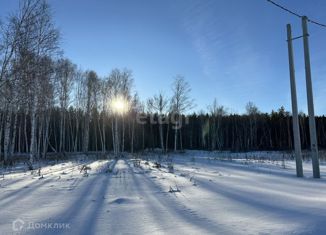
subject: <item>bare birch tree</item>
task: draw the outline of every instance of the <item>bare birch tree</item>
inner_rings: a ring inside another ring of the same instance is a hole
[[[73,64],[70,60],[66,59],[60,59],[57,61],[56,68],[56,80],[57,84],[56,85],[58,98],[59,100],[59,105],[61,110],[60,123],[60,129],[59,148],[59,152],[65,151],[66,135],[66,112],[70,103],[70,96],[74,78],[75,78],[76,69],[76,65]]]
[[[173,127],[175,132],[174,139],[174,151],[178,150],[177,149],[177,145],[178,131],[179,130],[181,137],[181,132],[182,124],[181,122],[182,118],[182,114],[184,114],[184,112],[189,111],[194,107],[194,101],[190,96],[191,89],[189,84],[185,80],[183,76],[179,75],[177,75],[172,86],[172,90],[173,94],[171,101],[171,111],[174,116],[174,127]],[[182,140],[180,140],[180,146],[182,146]]]
[[[163,128],[163,122],[166,117],[166,113],[168,104],[168,100],[161,91],[158,95],[154,95],[153,97],[148,99],[147,103],[149,107],[150,110],[154,110],[154,112],[157,112],[158,116],[159,132],[161,149],[164,153],[164,147]]]

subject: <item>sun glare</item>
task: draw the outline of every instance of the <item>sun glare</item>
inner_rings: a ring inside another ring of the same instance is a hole
[[[113,112],[119,114],[123,114],[127,112],[129,107],[129,104],[127,100],[122,97],[116,97],[116,98],[112,100],[110,105]]]

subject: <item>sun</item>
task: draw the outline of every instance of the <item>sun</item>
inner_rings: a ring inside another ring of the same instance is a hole
[[[110,106],[113,112],[117,114],[124,114],[128,111],[129,107],[129,102],[124,98],[120,96],[113,99],[112,100],[110,104]]]

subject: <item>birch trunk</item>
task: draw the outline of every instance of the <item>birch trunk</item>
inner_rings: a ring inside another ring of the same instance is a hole
[[[60,125],[60,135],[59,148],[59,152],[64,152],[65,150],[65,115],[66,117],[65,112],[64,107],[61,112]]]
[[[27,119],[28,111],[26,108],[26,112],[24,114],[24,131],[25,147],[25,152],[28,153],[29,151],[28,137],[27,132]]]
[[[44,124],[43,121],[42,122],[40,118],[40,123],[41,123],[39,127],[38,128],[38,133],[37,148],[37,159],[41,158],[40,157],[41,145],[42,137],[42,133]]]
[[[162,152],[166,151],[164,150],[164,146],[163,131],[163,126],[161,122],[159,125],[160,142],[161,146],[161,148]]]
[[[120,145],[119,147],[120,143],[119,145],[120,140],[119,140],[118,125],[118,120],[116,115],[115,118],[115,139],[114,137],[115,141],[115,153],[116,155],[119,153],[119,149]]]
[[[112,141],[114,154],[116,154],[116,151],[115,138],[114,123],[114,119],[113,118],[111,119],[112,123],[111,127],[112,137]]]
[[[5,162],[9,160],[9,156],[10,138],[12,115],[11,108],[9,108],[7,114],[5,118],[4,138],[4,160]]]
[[[165,151],[168,152],[168,143],[169,137],[168,139],[169,135],[169,121],[168,124],[166,134],[166,144]]]
[[[131,138],[131,152],[133,155],[134,151],[134,131],[135,123],[134,119],[132,119],[132,123]]]
[[[13,131],[11,140],[10,155],[11,156],[13,155],[15,148],[16,138],[17,126],[18,118],[18,114],[16,111],[15,114],[13,126]]]
[[[21,137],[22,128],[21,121],[22,117],[20,117],[19,120],[18,136],[18,139],[17,150],[20,154],[21,153],[22,145],[22,140],[21,142],[22,135]],[[0,141],[1,143],[1,138]],[[1,130],[0,132],[1,134]]]
[[[76,112],[76,116],[75,121],[76,122],[75,125],[76,125],[75,136],[73,151],[76,152],[77,152],[78,145],[78,141],[79,127],[79,121],[78,112]]]
[[[180,142],[179,140],[180,144],[180,149],[182,152],[183,148],[182,139],[182,135],[181,128],[179,130],[180,138]]]
[[[178,131],[177,127],[175,127],[175,131],[174,140],[174,151],[177,151],[177,131]]]
[[[0,112],[0,116],[1,114],[0,119],[0,157],[1,159],[2,148],[2,144],[1,146],[2,140],[2,136],[3,128],[3,124],[4,114]]]
[[[124,117],[122,117],[122,147],[121,148],[122,152],[124,152],[125,142],[125,124]]]
[[[36,129],[37,125],[36,121],[37,101],[37,97],[38,96],[34,95],[32,107],[31,116],[31,135],[30,152],[30,162],[32,163],[34,160],[36,153]]]
[[[86,115],[84,127],[84,135],[83,148],[83,152],[86,152],[84,153],[88,152],[89,140],[89,118],[87,113]]]
[[[142,151],[144,151],[145,145],[145,133],[143,132],[145,132],[144,128],[145,128],[143,124],[142,126]]]
[[[43,134],[43,144],[42,157],[45,158],[46,156],[47,151],[48,147],[49,133],[50,116],[50,114],[46,114],[45,119],[45,126]]]
[[[104,153],[106,152],[105,141],[105,119],[104,119],[105,117],[103,112],[102,119],[102,133],[101,130],[99,130],[101,134],[102,150],[103,154]],[[100,123],[99,126],[100,128]]]

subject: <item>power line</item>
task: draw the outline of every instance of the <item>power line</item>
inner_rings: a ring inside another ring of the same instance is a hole
[[[326,27],[326,25],[312,20],[308,18],[308,21],[311,23],[318,25],[322,27]]]
[[[290,10],[276,3],[271,0],[267,0],[267,1],[281,9],[291,14],[300,18],[303,17],[297,13]]]
[[[304,16],[302,15],[301,15],[281,5],[271,0],[267,0],[267,2],[268,2],[285,11],[297,17],[301,18]],[[319,26],[324,27],[326,28],[326,24],[323,24],[316,21],[312,20],[308,18],[308,20],[310,23],[315,24]]]

